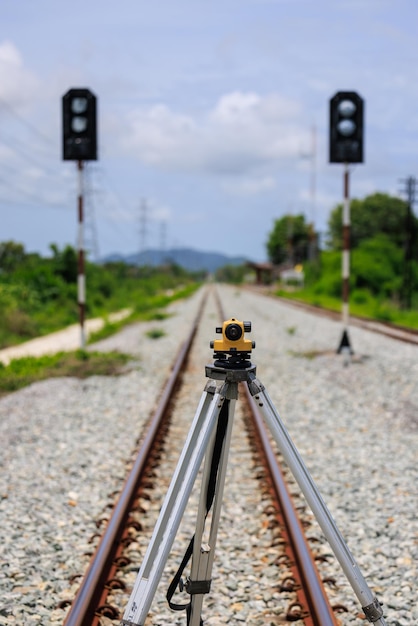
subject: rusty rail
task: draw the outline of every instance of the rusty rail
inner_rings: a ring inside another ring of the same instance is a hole
[[[295,563],[293,567],[296,577],[301,579],[302,584],[296,588],[299,604],[293,617],[303,619],[305,626],[338,626],[314,561],[312,553],[308,545],[299,519],[289,492],[281,469],[278,463],[276,454],[273,449],[263,420],[258,411],[257,406],[246,385],[244,385],[246,400],[250,409],[255,433],[255,443],[261,460],[267,472],[274,497],[278,504],[286,538],[291,546],[291,550]]]
[[[248,429],[254,428],[255,439],[254,439],[260,459],[264,466],[272,489],[272,497],[277,503],[283,528],[289,543],[290,550],[295,562],[292,568],[296,578],[301,580],[301,585],[296,587],[299,605],[289,619],[300,619],[304,621],[305,626],[339,626],[330,604],[311,551],[306,540],[304,532],[294,506],[275,452],[272,447],[265,425],[247,385],[243,383],[242,388],[245,394],[245,398],[251,417],[251,423]],[[225,317],[219,296],[216,291],[217,304],[221,317]]]
[[[117,618],[117,615],[112,615],[112,607],[106,605],[106,598],[112,583],[112,575],[116,568],[115,562],[130,510],[135,499],[153,448],[165,421],[174,390],[179,379],[195,336],[207,295],[206,290],[190,333],[178,354],[170,376],[164,389],[156,410],[149,423],[140,449],[103,535],[65,621],[63,626],[97,626],[101,615]],[[289,622],[300,618],[306,626],[337,626],[336,621],[296,512],[272,447],[263,421],[246,385],[244,385],[247,401],[251,411],[253,426],[256,433],[255,439],[258,445],[260,457],[267,470],[272,493],[281,512],[279,516],[286,526],[286,536],[291,552],[291,567],[295,577],[301,583],[296,585],[298,604],[289,615]],[[221,317],[223,317],[222,306],[216,291],[214,291]]]
[[[167,414],[175,386],[179,379],[195,336],[201,315],[207,296],[207,291],[205,291],[196,317],[188,337],[182,346],[175,360],[171,374],[166,384],[155,412],[150,421],[143,441],[133,466],[126,480],[106,528],[76,596],[67,615],[64,626],[91,626],[97,618],[96,612],[98,607],[103,604],[108,592],[106,585],[112,574],[113,565],[124,530],[129,513],[136,496],[150,453]]]
[[[418,330],[399,325],[381,320],[376,320],[362,316],[350,314],[350,326],[354,326],[407,343],[414,345],[418,345]],[[321,317],[326,317],[340,322],[341,317],[341,313],[318,306],[299,301],[256,291],[261,295],[273,298],[289,306],[303,310]]]

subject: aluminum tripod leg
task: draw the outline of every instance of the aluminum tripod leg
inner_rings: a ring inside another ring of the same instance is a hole
[[[193,486],[218,418],[224,400],[217,391],[216,384],[212,381],[208,381],[202,396],[169,488],[162,507],[149,545],[146,552],[120,626],[143,626],[183,515]]]
[[[247,382],[251,394],[254,398],[286,462],[298,484],[323,532],[330,545],[362,607],[368,621],[382,626],[386,626],[381,607],[377,599],[369,588],[346,544],[318,490],[272,402],[265,388],[257,378],[249,378]]]
[[[207,503],[207,498],[214,454],[214,449],[216,441],[216,433],[213,434],[210,453],[206,456],[197,518],[190,578],[188,579],[186,588],[191,594],[191,604],[190,617],[188,622],[189,626],[199,626],[201,622],[201,616],[204,594],[209,592],[214,558],[216,541],[222,502],[230,445],[237,391],[237,384],[232,384],[228,391],[229,400],[225,401],[224,408],[227,412],[227,421],[225,433],[222,439],[222,445],[216,479],[216,488],[212,511],[210,530],[207,544],[202,542],[206,517]],[[225,419],[221,412],[219,420]],[[234,397],[230,398],[233,393]]]

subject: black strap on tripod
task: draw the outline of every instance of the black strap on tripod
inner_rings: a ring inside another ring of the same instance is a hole
[[[207,491],[205,520],[210,511],[215,495],[219,465],[228,422],[229,408],[229,400],[225,399],[219,414],[213,452]],[[191,602],[184,604],[177,604],[171,601],[177,587],[179,586],[183,572],[193,552],[194,542],[195,536],[193,536],[190,541],[178,570],[169,586],[166,596],[170,608],[175,611],[186,610],[187,614],[187,624],[190,624]],[[203,625],[202,619],[200,621],[201,626]]]

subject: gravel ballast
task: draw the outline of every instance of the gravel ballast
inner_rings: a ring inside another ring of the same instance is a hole
[[[186,338],[200,305],[200,293],[189,300],[178,302],[171,307],[172,316],[164,320],[129,326],[113,337],[93,345],[94,349],[111,350],[115,349],[132,354],[139,361],[130,373],[117,377],[92,377],[86,380],[54,379],[38,383],[10,395],[0,401],[0,435],[2,444],[0,486],[0,532],[2,551],[0,575],[0,624],[43,625],[62,622],[64,612],[55,610],[59,602],[74,596],[69,584],[70,578],[83,572],[92,549],[88,542],[96,529],[95,521],[105,516],[107,504],[113,500],[109,495],[120,487],[126,475],[126,463],[145,422],[156,404],[156,396],[167,378],[182,337]],[[161,329],[166,333],[157,340],[149,338],[147,332],[154,329]]]
[[[418,348],[354,327],[349,332],[355,355],[347,368],[336,351],[341,335],[341,325],[244,290],[222,286],[218,288],[226,316],[252,321],[251,338],[257,342],[253,355],[258,377],[266,387],[368,583],[384,604],[385,618],[390,626],[408,626],[418,623],[416,596],[418,573]],[[126,463],[144,424],[155,404],[155,394],[166,379],[181,338],[185,338],[200,304],[201,293],[172,306],[173,315],[165,320],[130,326],[115,336],[95,345],[94,349],[118,349],[132,353],[138,360],[137,368],[117,378],[57,379],[38,383],[0,400],[0,432],[2,444],[0,488],[1,588],[0,625],[62,623],[63,612],[56,608],[69,592],[69,577],[82,572],[92,548],[88,543],[95,522],[106,509],[110,493],[119,488],[126,472]],[[341,624],[361,624],[361,609],[337,562],[331,565],[349,613],[340,615]],[[209,362],[212,356],[209,345],[219,321],[214,315],[202,351]],[[252,590],[238,584],[235,602],[245,602]],[[166,333],[157,340],[150,339],[145,333],[156,326]],[[190,403],[195,409],[201,390],[192,392]],[[250,619],[242,618],[241,623],[256,624]],[[201,388],[206,383],[202,369]]]

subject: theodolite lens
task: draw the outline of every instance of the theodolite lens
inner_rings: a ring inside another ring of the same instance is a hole
[[[228,324],[225,329],[225,335],[228,340],[232,341],[236,341],[240,339],[243,333],[241,326],[237,324],[234,323]]]

